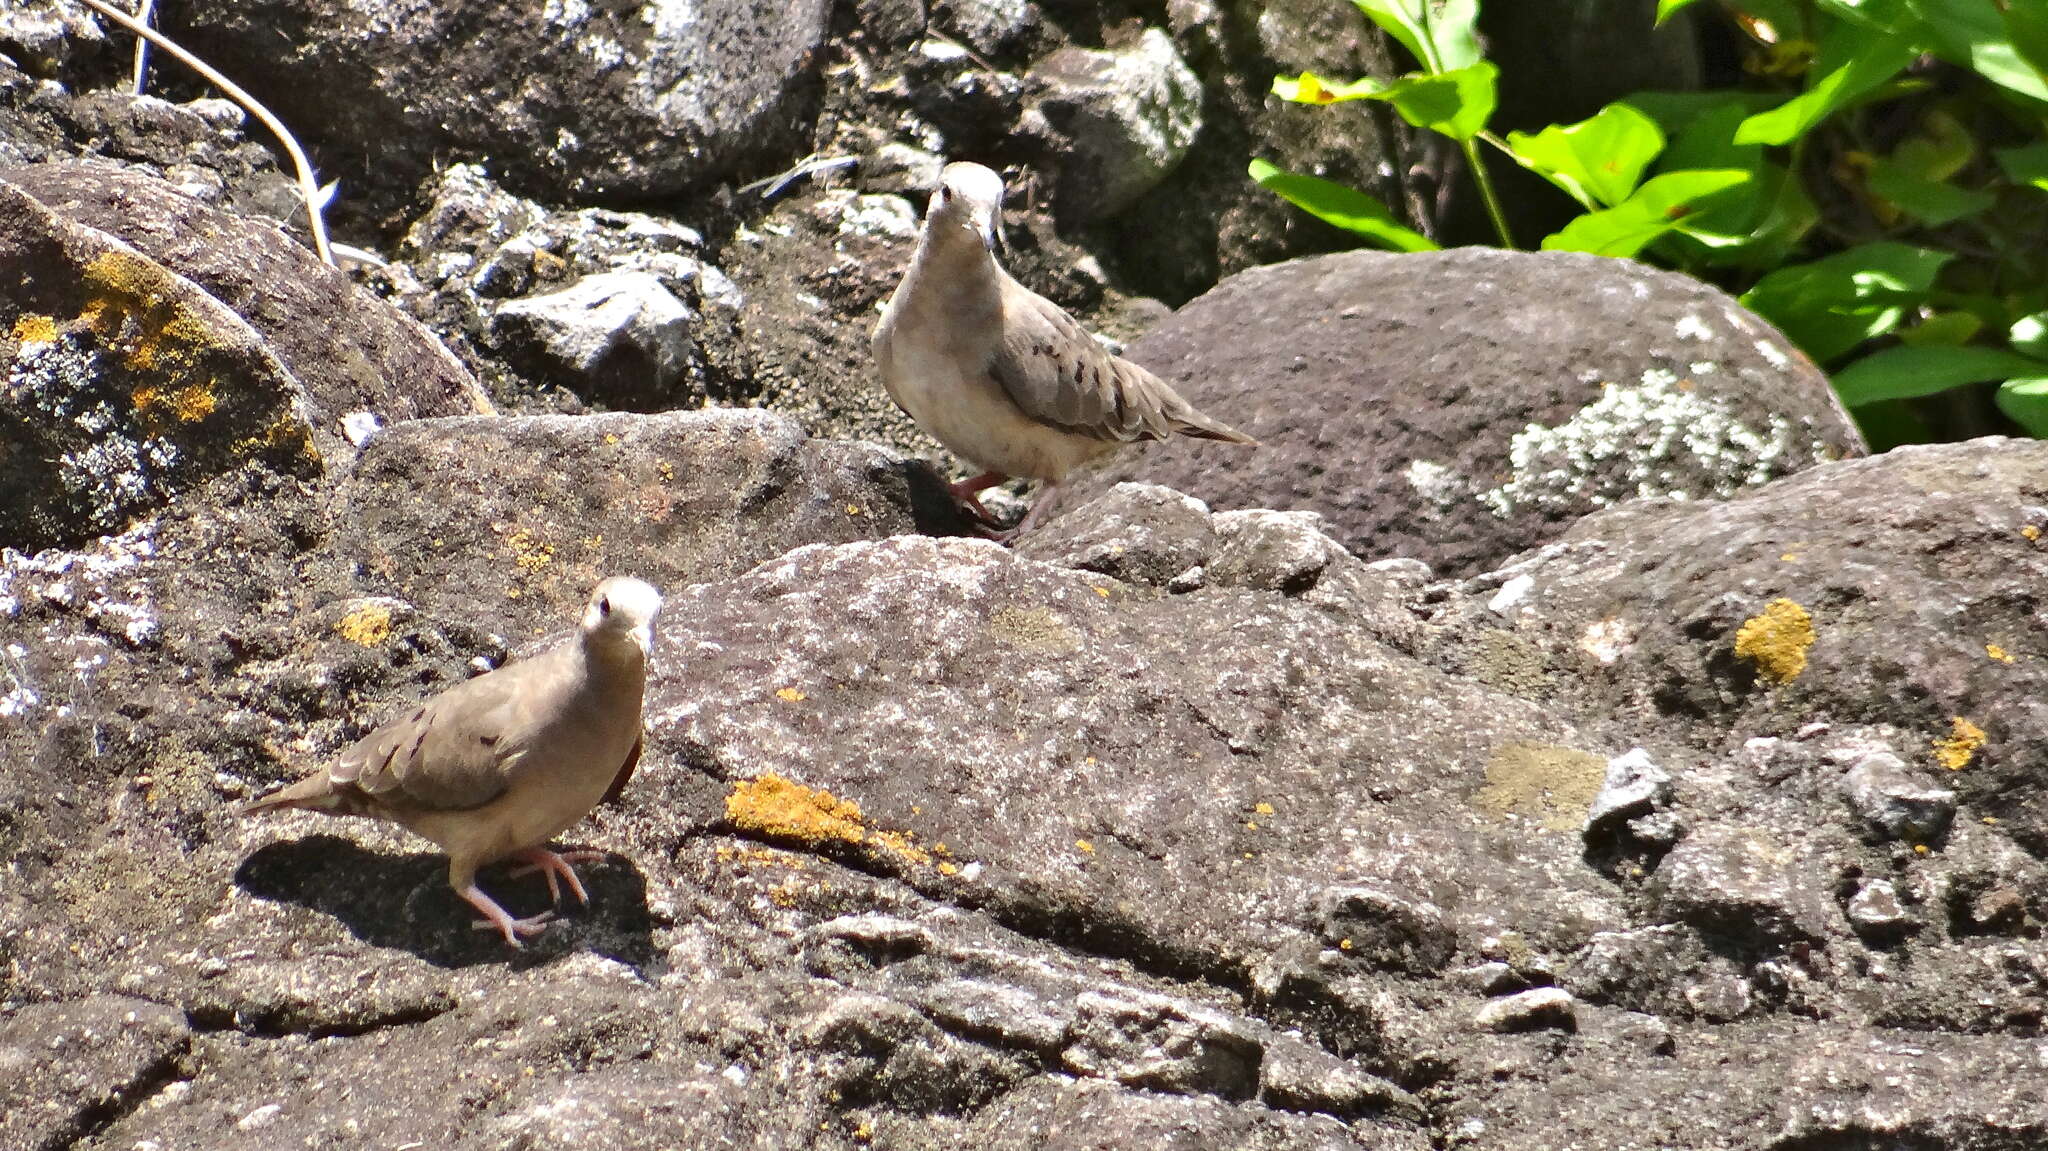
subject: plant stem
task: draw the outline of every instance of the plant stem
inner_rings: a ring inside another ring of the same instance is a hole
[[[1502,248],[1512,250],[1516,248],[1503,208],[1499,200],[1476,143],[1470,139],[1459,141],[1473,177],[1479,189],[1483,203],[1500,239]]]
[[[334,265],[322,216],[322,193],[315,179],[310,162],[296,140],[280,120],[245,90],[167,37],[103,0],[79,0],[87,7],[153,44],[160,50],[190,67],[261,121],[276,137],[285,149],[295,168],[299,190],[306,209],[315,249],[322,262]]]

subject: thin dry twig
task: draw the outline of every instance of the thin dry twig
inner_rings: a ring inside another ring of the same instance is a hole
[[[821,157],[814,153],[782,173],[746,184],[737,189],[738,194],[745,194],[758,189],[767,189],[761,194],[764,200],[773,198],[784,188],[798,179],[819,172],[852,165],[858,163],[858,156]]]
[[[145,93],[148,61],[149,40],[143,36],[138,38],[135,50],[133,75],[131,90],[133,95],[140,96]],[[156,0],[139,0],[134,19],[146,26],[151,24]]]
[[[103,0],[78,0],[94,11],[153,44],[162,51],[188,66],[261,121],[275,135],[293,162],[301,197],[305,204],[315,249],[321,260],[331,266],[335,263],[321,213],[325,195],[316,182],[311,165],[304,152],[282,121],[246,91],[167,37]]]

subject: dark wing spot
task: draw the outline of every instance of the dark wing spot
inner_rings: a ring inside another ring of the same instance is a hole
[[[494,734],[482,734],[478,736],[478,741],[482,746],[489,747],[493,747],[498,743],[499,737]]]

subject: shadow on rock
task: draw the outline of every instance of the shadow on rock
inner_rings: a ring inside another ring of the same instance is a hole
[[[253,852],[236,871],[235,884],[259,898],[297,904],[334,918],[366,944],[408,951],[435,965],[454,968],[495,962],[530,968],[585,949],[644,970],[658,963],[643,874],[621,856],[577,868],[592,902],[582,908],[566,890],[559,917],[541,934],[525,939],[523,950],[512,952],[495,932],[474,929],[475,912],[447,885],[447,858],[437,853],[382,854],[334,836],[316,835],[272,844]],[[526,917],[549,908],[545,881],[535,874],[512,878],[509,865],[485,867],[478,883],[514,916]]]

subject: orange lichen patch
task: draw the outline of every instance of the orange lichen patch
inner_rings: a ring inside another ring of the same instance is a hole
[[[1580,827],[1605,778],[1607,760],[1602,756],[1562,746],[1532,743],[1511,743],[1500,748],[1485,765],[1486,782],[1474,796],[1474,801],[1482,810],[1499,817],[1513,816],[1534,821],[1551,831],[1570,831]]]
[[[1950,736],[1936,738],[1932,744],[1932,754],[1939,765],[1951,771],[1957,771],[1969,765],[1988,740],[1988,734],[1965,717],[1952,717],[1952,728]]]
[[[775,694],[777,698],[785,702],[795,703],[804,701],[808,698],[805,692],[793,687],[785,687],[777,690]]]
[[[1751,661],[1765,678],[1781,683],[1791,682],[1805,669],[1808,651],[1815,641],[1816,635],[1811,616],[1802,606],[1786,597],[1769,601],[1762,613],[1744,622],[1738,630],[1735,642],[1735,655]]]
[[[2038,525],[2029,524],[2022,527],[2020,534],[2026,539],[2030,541],[2035,541],[2039,539],[2042,533],[2041,529]]]
[[[810,870],[810,863],[804,856],[773,848],[741,847],[722,845],[714,850],[714,857],[721,862],[737,862],[750,865],[775,866],[802,871]]]
[[[1094,854],[1096,850],[1095,846],[1091,841],[1084,839],[1076,839],[1075,846],[1078,851],[1087,854]]]
[[[179,422],[194,423],[204,420],[216,410],[218,401],[209,384],[191,384],[168,388],[150,384],[134,389],[131,398],[137,413],[150,423],[162,423],[168,418]]]
[[[58,339],[59,329],[53,317],[32,313],[19,316],[12,327],[13,338],[22,345],[52,343]]]
[[[1261,801],[1253,804],[1253,810],[1255,814],[1262,816],[1270,816],[1276,813],[1273,805],[1268,802]]]
[[[860,807],[850,800],[842,800],[821,789],[812,789],[770,772],[756,779],[736,783],[726,800],[726,817],[741,830],[813,844],[833,841],[865,843],[867,836]]]
[[[2015,659],[2006,649],[1995,643],[1986,643],[1985,648],[1988,657],[2001,663],[2010,664],[2014,663]]]
[[[928,864],[933,860],[930,852],[917,846],[914,841],[914,833],[884,830],[875,830],[871,833],[872,841],[909,862],[919,864]]]
[[[850,503],[845,506],[846,514],[850,517],[858,517],[863,514],[863,510],[859,505]]]
[[[505,543],[512,553],[516,564],[520,569],[529,573],[537,572],[552,564],[554,557],[554,546],[541,541],[530,529],[517,528],[506,536]]]
[[[345,614],[335,625],[334,630],[344,638],[363,647],[377,647],[389,639],[394,629],[391,609],[384,604],[368,603],[360,606]]]

